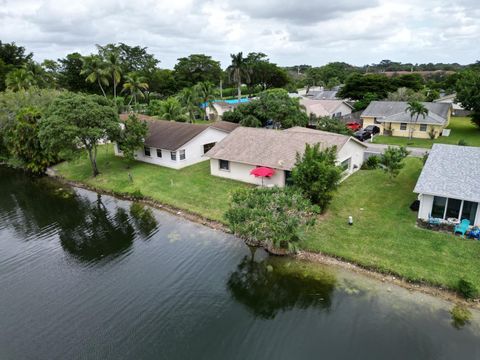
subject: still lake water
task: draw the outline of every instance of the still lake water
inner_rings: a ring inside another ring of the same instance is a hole
[[[49,179],[30,179],[22,174],[0,167],[0,359],[335,359],[480,359],[480,316],[475,312],[472,323],[460,329],[452,327],[449,312],[451,304],[422,294],[417,294],[338,269],[270,257],[258,249],[254,255],[239,239],[155,210],[153,221],[132,211],[130,203],[84,190],[67,188]]]

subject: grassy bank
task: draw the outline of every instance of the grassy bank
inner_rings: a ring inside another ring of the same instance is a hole
[[[321,252],[385,272],[398,274],[407,279],[455,288],[459,279],[464,278],[472,282],[480,289],[480,268],[477,263],[480,258],[480,243],[472,240],[466,240],[452,235],[416,228],[416,213],[410,210],[409,206],[416,196],[412,191],[421,169],[422,163],[420,159],[408,158],[404,169],[392,183],[381,170],[361,170],[342,183],[329,210],[306,235],[301,244],[302,249],[314,252]],[[126,160],[114,156],[110,146],[107,154],[102,146],[98,161],[101,174],[95,179],[91,177],[89,164],[85,156],[78,160],[61,164],[56,167],[60,174],[70,180],[79,181],[96,188],[123,193],[134,193],[139,191],[144,195],[168,205],[187,210],[217,221],[223,221],[223,215],[227,208],[229,195],[237,189],[248,185],[211,176],[208,161],[178,171],[139,162],[132,163],[130,169],[126,169]],[[354,217],[354,226],[348,226],[347,221],[349,214]],[[133,184],[128,178],[129,171],[133,178]]]
[[[434,140],[426,139],[410,139],[403,137],[387,136],[379,135],[374,138],[374,143],[392,145],[396,145],[416,147],[431,148],[434,143],[453,144],[457,145],[460,140],[465,141],[470,146],[480,146],[480,129],[471,122],[470,118],[466,117],[452,117],[448,128],[452,130],[449,137],[440,137]]]
[[[324,253],[335,256],[386,272],[393,272],[413,281],[424,281],[436,285],[445,285],[451,288],[455,288],[460,278],[468,279],[480,289],[480,268],[477,263],[480,256],[480,243],[472,240],[467,240],[451,235],[418,228],[415,226],[416,214],[410,210],[409,206],[416,196],[412,191],[421,169],[422,164],[420,159],[408,158],[405,167],[397,178],[392,183],[381,170],[367,171],[360,171],[345,181],[341,186],[325,218],[317,223],[314,229],[308,232],[302,246],[306,250]],[[347,220],[349,215],[353,215],[354,225],[349,227]]]
[[[204,162],[179,170],[175,170],[140,162],[128,162],[122,158],[114,156],[112,146],[100,146],[97,161],[101,174],[94,179],[91,175],[91,169],[86,154],[78,159],[60,164],[55,168],[61,175],[69,180],[81,182],[100,189],[128,194],[141,194],[167,205],[199,214],[209,219],[223,222],[223,214],[227,209],[229,196],[232,191],[245,185],[241,183],[211,176],[208,161]],[[133,182],[129,179],[130,172]],[[131,166],[127,170],[127,165]]]

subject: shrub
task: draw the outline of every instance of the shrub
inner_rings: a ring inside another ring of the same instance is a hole
[[[478,289],[474,286],[472,282],[469,281],[464,279],[460,279],[458,282],[457,287],[458,292],[466,299],[473,299],[477,297],[478,295]]]
[[[341,178],[342,170],[335,165],[336,157],[336,147],[332,147],[321,151],[318,144],[311,146],[307,144],[303,155],[297,154],[295,166],[292,170],[292,176],[293,184],[302,191],[303,194],[314,204],[318,204],[322,212],[325,211],[332,199],[332,194],[336,189]]]
[[[431,128],[428,134],[430,138],[430,139],[434,140],[437,134],[437,132],[432,128]]]
[[[460,139],[457,144],[457,145],[462,146],[466,146],[468,145],[466,141],[464,139]]]
[[[366,161],[363,163],[362,168],[362,169],[367,170],[371,170],[376,169],[379,167],[380,161],[380,157],[376,155],[371,155],[373,156],[368,157]]]
[[[455,328],[459,329],[471,321],[472,314],[466,307],[459,305],[455,305],[450,312],[452,319],[452,324]]]
[[[259,119],[252,115],[248,115],[242,119],[239,124],[242,126],[247,127],[261,127],[262,125],[262,124]]]
[[[405,147],[394,147],[388,146],[387,150],[383,153],[380,159],[380,163],[383,167],[384,171],[388,173],[391,179],[395,178],[399,173],[404,166],[403,160],[407,157],[409,153]]]
[[[314,216],[318,211],[318,207],[313,206],[303,197],[301,193],[293,189],[267,188],[248,188],[239,190],[233,194],[229,209],[225,215],[231,230],[246,241],[248,245],[262,246],[269,250],[282,249],[288,252],[295,252],[297,243],[300,239],[300,233],[303,228],[314,223]]]

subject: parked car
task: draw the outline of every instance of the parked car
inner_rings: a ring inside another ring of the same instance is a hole
[[[369,125],[363,129],[364,131],[368,132],[372,135],[375,135],[380,133],[380,128],[377,126],[373,125]]]
[[[355,132],[356,131],[360,130],[361,129],[361,125],[359,123],[355,122],[348,122],[347,124],[346,122],[346,127],[351,130]]]
[[[362,142],[371,138],[371,133],[362,129],[364,130],[360,130],[354,133],[354,137],[358,140],[362,141]]]

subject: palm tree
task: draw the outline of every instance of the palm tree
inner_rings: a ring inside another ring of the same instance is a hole
[[[199,106],[201,102],[199,95],[197,92],[195,87],[190,88],[186,88],[182,89],[178,95],[178,99],[187,112],[188,112],[189,122],[193,123],[195,120],[195,115],[199,112],[200,108]]]
[[[249,83],[250,77],[250,71],[247,59],[243,57],[243,53],[239,52],[238,54],[231,54],[232,63],[227,69],[231,80],[237,84],[237,92],[238,100],[240,103],[241,95],[241,91],[242,79]]]
[[[14,91],[26,90],[32,86],[35,85],[35,81],[33,73],[25,68],[18,68],[20,69],[13,70],[7,74],[5,82],[7,89]]]
[[[106,94],[102,85],[109,86],[108,76],[109,74],[106,68],[106,65],[98,55],[90,55],[82,58],[83,66],[82,70],[80,74],[82,75],[86,75],[86,81],[92,83],[97,82],[103,94],[106,98]]]
[[[112,78],[113,86],[113,92],[114,100],[116,100],[117,94],[117,87],[121,80],[122,74],[121,59],[118,51],[112,51],[107,51],[105,59],[107,61],[105,62],[106,70]]]
[[[405,111],[409,113],[412,121],[415,116],[415,120],[410,128],[409,140],[410,139],[412,139],[413,135],[414,128],[418,121],[419,116],[422,116],[425,120],[425,118],[428,114],[428,110],[421,102],[415,101],[409,101],[407,107]]]
[[[207,108],[211,110],[217,116],[217,111],[213,104],[215,99],[214,92],[214,85],[209,82],[201,82],[195,85],[195,89],[201,100],[202,107],[204,118],[208,120],[207,112]]]
[[[130,101],[129,101],[128,105],[130,105],[133,99],[135,106],[137,103],[137,97],[145,98],[144,91],[148,90],[149,86],[144,77],[135,72],[131,72],[125,76],[125,82],[123,85],[122,93],[124,91],[128,93],[131,97]]]
[[[182,106],[179,100],[175,97],[170,97],[160,103],[160,112],[158,115],[158,117],[165,120],[176,121],[186,121],[186,114],[185,116],[186,110]]]

